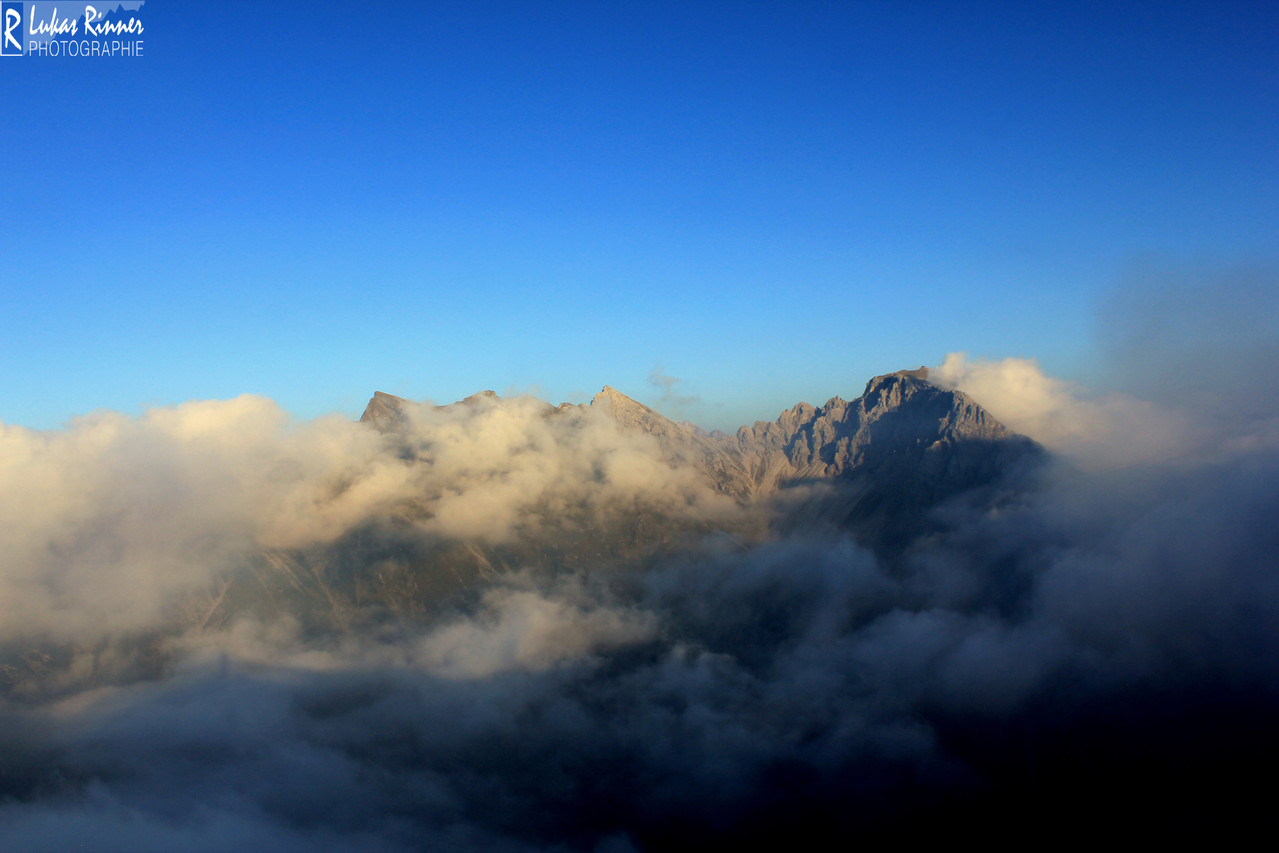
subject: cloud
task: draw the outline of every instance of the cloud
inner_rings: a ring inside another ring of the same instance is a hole
[[[657,622],[652,613],[597,605],[581,592],[569,598],[587,600],[578,604],[561,595],[548,597],[529,585],[527,577],[521,589],[507,584],[484,591],[481,604],[482,617],[460,617],[432,631],[415,646],[414,659],[429,670],[447,678],[483,678],[510,671],[540,672],[562,661],[576,661],[595,651],[624,646],[652,638]]]
[[[179,659],[162,680],[128,681],[25,707],[4,706],[8,774],[0,821],[11,850],[48,849],[99,836],[112,848],[227,850],[251,841],[271,849],[415,849],[434,843],[497,850],[664,848],[691,840],[858,838],[963,802],[973,826],[1019,820],[1005,811],[1021,786],[1036,786],[1043,798],[1026,819],[1073,819],[1096,829],[1109,799],[1130,786],[1162,796],[1177,787],[1199,798],[1237,789],[1232,778],[1199,778],[1246,743],[1263,763],[1273,753],[1266,734],[1279,658],[1278,544],[1265,521],[1278,507],[1279,458],[1253,458],[1253,467],[1179,468],[1147,482],[1116,489],[1112,474],[1079,474],[1017,506],[920,543],[903,565],[889,570],[845,536],[791,538],[745,550],[714,545],[634,572],[601,571],[550,578],[518,573],[484,589],[476,602],[419,623],[337,636],[254,619],[173,639]],[[1081,789],[1064,786],[1077,760],[1095,769]],[[1138,792],[1128,794],[1131,817],[1150,807]],[[1127,714],[1149,722],[1132,731]]]
[[[681,395],[676,391],[676,387],[682,380],[665,374],[663,365],[658,363],[653,366],[647,379],[648,384],[661,390],[660,406],[670,412],[679,413],[691,406],[701,403],[700,395]]]
[[[1174,459],[1199,460],[1279,446],[1279,271],[1270,263],[1219,269],[1204,265],[1147,263],[1134,267],[1101,305],[1098,326],[1099,355],[1111,390],[1099,393],[1045,375],[1032,358],[971,359],[964,353],[949,353],[941,365],[930,370],[930,380],[968,393],[1007,425],[1093,469],[1162,463]]]
[[[67,430],[40,432],[0,424],[0,549],[7,555],[0,573],[0,640],[27,633],[65,638],[155,627],[172,618],[181,601],[212,588],[263,551],[327,546],[374,519],[395,519],[424,539],[504,542],[576,527],[585,531],[620,508],[724,520],[739,511],[733,501],[716,493],[692,471],[665,463],[652,436],[624,431],[605,415],[585,407],[559,412],[532,398],[488,399],[451,407],[412,406],[408,432],[390,436],[335,416],[296,424],[271,400],[248,396],[226,401],[202,401],[149,411],[137,420],[107,411],[75,422]]]
[[[1088,467],[1101,468],[1141,464],[1165,460],[1191,451],[1203,440],[1190,417],[1185,412],[1162,407],[1124,393],[1090,394],[1076,386],[1044,374],[1035,360],[1015,357],[998,360],[971,359],[964,353],[949,353],[942,364],[929,370],[929,380],[945,387],[958,389],[975,399],[1005,425]]]
[[[1125,417],[1167,405],[1094,395],[1046,376],[1030,361],[983,362],[951,355],[932,377],[968,389],[1008,425],[1108,464],[1064,467],[989,507],[957,502],[888,563],[840,532],[797,533],[749,543],[725,534],[738,510],[669,464],[650,437],[623,433],[592,411],[482,398],[457,407],[412,407],[403,433],[384,433],[334,418],[299,424],[262,398],[188,404],[132,418],[102,413],[58,432],[0,431],[0,493],[4,563],[0,565],[0,831],[8,849],[201,850],[645,850],[758,842],[809,845],[997,830],[1032,839],[1048,825],[1087,833],[1137,826],[1152,839],[1186,835],[1186,827],[1261,826],[1266,802],[1249,781],[1279,758],[1279,557],[1279,450],[1261,441],[1223,453],[1183,452],[1180,433],[1133,465]],[[677,548],[614,552],[648,508],[690,517],[711,536]],[[397,610],[377,583],[422,584]],[[465,563],[477,571],[432,587]]]

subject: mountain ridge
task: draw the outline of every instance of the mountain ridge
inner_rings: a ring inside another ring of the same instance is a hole
[[[834,509],[838,500],[817,514],[833,514],[845,525],[851,516],[872,515],[883,521],[888,512],[903,513],[913,524],[927,509],[959,493],[991,483],[1016,464],[1045,455],[1040,445],[1009,430],[966,393],[931,383],[927,367],[885,373],[869,379],[860,397],[847,401],[836,395],[818,407],[803,401],[781,412],[775,420],[740,426],[734,434],[710,433],[690,423],[679,423],[607,385],[586,404],[547,405],[548,413],[600,411],[623,430],[645,434],[656,440],[668,465],[691,467],[717,491],[743,502],[774,496],[800,483],[825,483],[843,488],[845,502],[855,493],[854,509]],[[376,391],[360,420],[383,430],[397,430],[407,425],[408,400]],[[501,400],[488,390],[450,406],[469,405],[479,398]]]

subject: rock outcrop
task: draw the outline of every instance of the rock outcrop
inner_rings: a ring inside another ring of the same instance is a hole
[[[370,424],[380,428],[385,428],[405,423],[404,407],[409,402],[403,398],[382,392],[377,390],[367,405],[360,419],[361,422]]]

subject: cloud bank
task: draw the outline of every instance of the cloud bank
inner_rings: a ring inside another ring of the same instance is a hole
[[[1168,404],[1088,396],[1022,361],[978,362],[951,355],[933,377],[968,391],[1001,418],[1052,446],[1106,461],[1046,472],[1040,487],[987,506],[958,501],[938,509],[939,523],[887,562],[839,531],[803,532],[756,542],[726,533],[741,509],[667,461],[656,443],[582,409],[555,411],[538,401],[479,398],[455,407],[413,407],[405,431],[385,433],[334,418],[296,424],[270,401],[251,397],[153,411],[136,420],[102,413],[50,434],[6,427],[0,435],[0,686],[0,833],[8,850],[667,850],[746,843],[814,845],[984,834],[1014,843],[1136,829],[1146,838],[1222,838],[1263,824],[1269,802],[1252,780],[1279,757],[1279,533],[1279,452],[1267,442],[1236,443],[1228,453],[1203,453],[1198,422],[1159,433],[1136,465],[1127,422]],[[444,571],[455,550],[483,568],[418,609],[374,607],[335,566],[373,584],[395,564],[402,582]],[[634,532],[646,508],[697,521],[696,544],[617,560],[605,541]],[[569,536],[589,544],[585,558],[522,568],[496,559]],[[306,608],[259,608],[256,599],[302,589],[344,619],[308,621]],[[387,557],[385,529],[416,545]]]
[[[1032,437],[1050,449],[1095,469],[1162,461],[1191,451],[1203,440],[1187,412],[1165,407],[1120,392],[1093,396],[1071,384],[1044,374],[1035,360],[1015,357],[998,360],[971,359],[964,353],[950,353],[939,366],[929,369],[929,379],[940,385],[960,390],[977,400],[997,418],[1013,430]]]
[[[1279,303],[1273,297],[1279,287],[1279,273],[1271,263],[1225,269],[1147,264],[1132,270],[1101,307],[1098,328],[1099,353],[1113,389],[1100,394],[1045,375],[1032,358],[971,359],[964,353],[952,353],[930,371],[930,380],[968,393],[1007,425],[1090,468],[1110,468],[1168,462],[1178,458],[1191,461],[1279,445]]]
[[[263,549],[300,549],[330,544],[372,518],[396,518],[426,539],[506,542],[536,535],[544,524],[589,526],[606,514],[643,508],[722,522],[738,511],[736,505],[701,482],[695,473],[662,460],[651,436],[621,430],[609,418],[587,408],[558,413],[534,398],[483,398],[454,407],[414,406],[407,432],[391,436],[336,416],[295,424],[273,401],[247,395],[233,400],[195,402],[148,412],[138,420],[107,412],[79,420],[63,431],[38,432],[0,424],[0,551],[7,555],[0,576],[0,641],[24,634],[70,639],[157,626],[170,618],[180,599],[210,588]]]

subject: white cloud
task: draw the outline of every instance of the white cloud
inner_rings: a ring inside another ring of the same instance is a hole
[[[1028,436],[1090,468],[1112,468],[1167,460],[1188,453],[1200,438],[1185,412],[1162,407],[1125,394],[1090,395],[1079,387],[1044,374],[1036,360],[1016,357],[999,360],[971,359],[964,353],[949,353],[941,365],[930,369],[929,380],[943,386],[960,390],[969,395],[1011,429]]]
[[[107,411],[75,422],[63,430],[43,432],[0,425],[0,632],[0,638],[31,633],[71,639],[82,634],[146,628],[171,617],[181,598],[205,589],[264,549],[293,549],[330,543],[371,517],[392,515],[416,525],[423,536],[503,541],[535,531],[545,518],[569,524],[569,508],[588,520],[618,506],[642,506],[684,514],[722,516],[735,510],[735,502],[715,493],[693,472],[666,463],[653,437],[625,431],[602,413],[584,408],[558,413],[534,398],[486,399],[451,407],[411,406],[409,432],[392,436],[336,416],[296,423],[270,399],[244,396],[226,401],[200,401],[149,411],[137,419]]]

